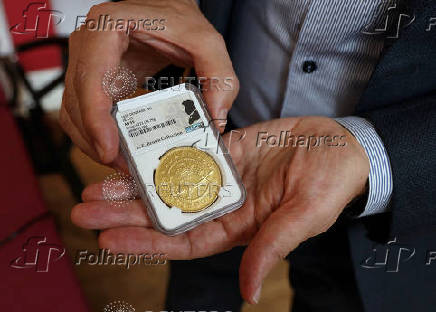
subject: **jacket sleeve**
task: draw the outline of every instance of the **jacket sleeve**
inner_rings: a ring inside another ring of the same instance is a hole
[[[410,232],[414,229],[426,226],[436,226],[436,61],[436,51],[435,28],[429,29],[429,24],[432,17],[436,16],[436,1],[413,1],[413,10],[408,14],[414,17],[413,23],[401,29],[399,37],[386,41],[386,47],[357,109],[356,115],[365,118],[371,122],[383,142],[391,163],[393,186],[393,190],[389,208],[392,214],[390,230],[391,238],[403,232]]]
[[[395,105],[362,113],[359,115],[368,119],[374,126],[382,140],[389,156],[391,164],[393,179],[393,191],[390,203],[390,208],[392,212],[392,218],[391,235],[396,235],[405,231],[410,231],[414,228],[425,226],[436,226],[436,94]]]

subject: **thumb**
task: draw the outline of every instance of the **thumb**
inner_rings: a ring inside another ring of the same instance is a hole
[[[268,217],[250,243],[244,253],[241,262],[239,271],[240,279],[240,286],[242,297],[251,304],[257,303],[260,297],[261,289],[263,281],[270,271],[278,262],[282,260],[303,241],[307,239],[309,233],[307,224],[309,224],[302,215],[298,212],[300,209],[287,205],[280,207]]]
[[[201,89],[213,121],[221,132],[224,130],[225,123],[227,119],[227,115],[239,91],[239,81],[234,71],[233,66],[226,48],[226,46],[221,36],[218,35],[208,38],[209,42],[203,45],[192,53],[193,57],[194,67],[199,81],[201,85]]]

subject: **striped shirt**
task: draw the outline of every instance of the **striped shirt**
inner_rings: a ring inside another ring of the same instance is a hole
[[[237,126],[243,127],[258,122],[283,117],[314,115],[343,118],[336,120],[351,131],[365,149],[370,161],[369,190],[368,201],[363,215],[385,212],[392,192],[392,175],[388,156],[382,142],[375,129],[367,120],[351,116],[365,88],[383,49],[383,42],[380,36],[372,36],[364,33],[376,20],[380,21],[386,11],[388,1],[376,0],[272,0],[265,1],[249,0],[237,0],[235,4],[231,36],[229,42],[230,54],[241,85],[240,92],[230,113],[231,118]]]

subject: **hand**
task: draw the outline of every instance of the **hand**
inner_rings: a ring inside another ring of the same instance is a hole
[[[171,62],[179,66],[194,67],[198,76],[216,79],[213,87],[204,87],[203,94],[213,119],[225,119],[227,114],[238,92],[239,84],[234,72],[223,38],[204,17],[194,0],[132,0],[115,3],[104,3],[92,7],[86,18],[96,21],[102,16],[108,15],[112,20],[137,21],[154,18],[165,21],[165,30],[147,30],[143,27],[131,30],[128,35],[126,30],[117,31],[108,27],[104,30],[92,30],[84,25],[70,36],[69,45],[69,64],[66,76],[65,87],[60,115],[60,124],[76,145],[94,160],[107,164],[120,161],[118,150],[118,134],[115,123],[110,115],[112,100],[103,92],[102,83],[104,73],[123,64],[135,72],[136,77],[152,76]],[[227,86],[221,86],[226,80]]]
[[[230,135],[224,137],[247,191],[247,199],[243,207],[214,221],[205,223],[190,231],[174,237],[170,237],[153,230],[145,208],[141,200],[137,200],[125,207],[114,207],[102,199],[102,184],[88,186],[83,193],[84,202],[73,208],[72,219],[75,224],[90,229],[106,229],[99,237],[99,245],[112,251],[129,253],[158,252],[164,253],[171,259],[188,259],[204,257],[225,251],[239,245],[247,245],[240,267],[240,287],[243,298],[254,304],[258,300],[263,279],[275,264],[286,256],[302,242],[325,231],[332,226],[346,205],[354,198],[364,192],[365,184],[369,174],[369,161],[363,148],[349,132],[332,119],[320,117],[279,119],[254,125],[240,131],[246,131],[246,137],[239,142],[229,142]],[[301,134],[310,145],[294,144],[298,140],[291,141],[284,148],[282,143],[275,147],[273,138],[266,140],[265,132],[278,138],[281,131],[287,131],[298,139]],[[315,140],[308,137],[316,137],[319,146],[315,146]]]

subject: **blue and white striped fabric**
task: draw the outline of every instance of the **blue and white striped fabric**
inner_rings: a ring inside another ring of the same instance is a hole
[[[379,59],[384,43],[381,36],[371,36],[361,32],[376,21],[385,16],[389,1],[371,0],[364,1],[346,0],[275,0],[261,1],[239,0],[235,2],[232,30],[229,40],[230,54],[241,85],[239,94],[230,112],[231,119],[239,127],[244,127],[257,122],[278,118],[313,115],[332,117],[343,117],[352,115]],[[371,124],[363,119],[351,117],[343,119],[341,123],[353,133],[364,147],[371,162],[369,199],[363,216],[385,211],[392,191],[392,176],[388,157],[381,141]],[[317,64],[317,70],[307,73],[304,69],[304,64],[310,61]]]
[[[346,128],[355,136],[359,143],[363,146],[370,161],[369,186],[369,194],[367,203],[364,212],[359,216],[363,216],[385,212],[389,203],[393,188],[392,170],[391,169],[389,158],[385,149],[383,142],[370,122],[363,118],[351,116],[352,117],[336,118],[334,119]]]

